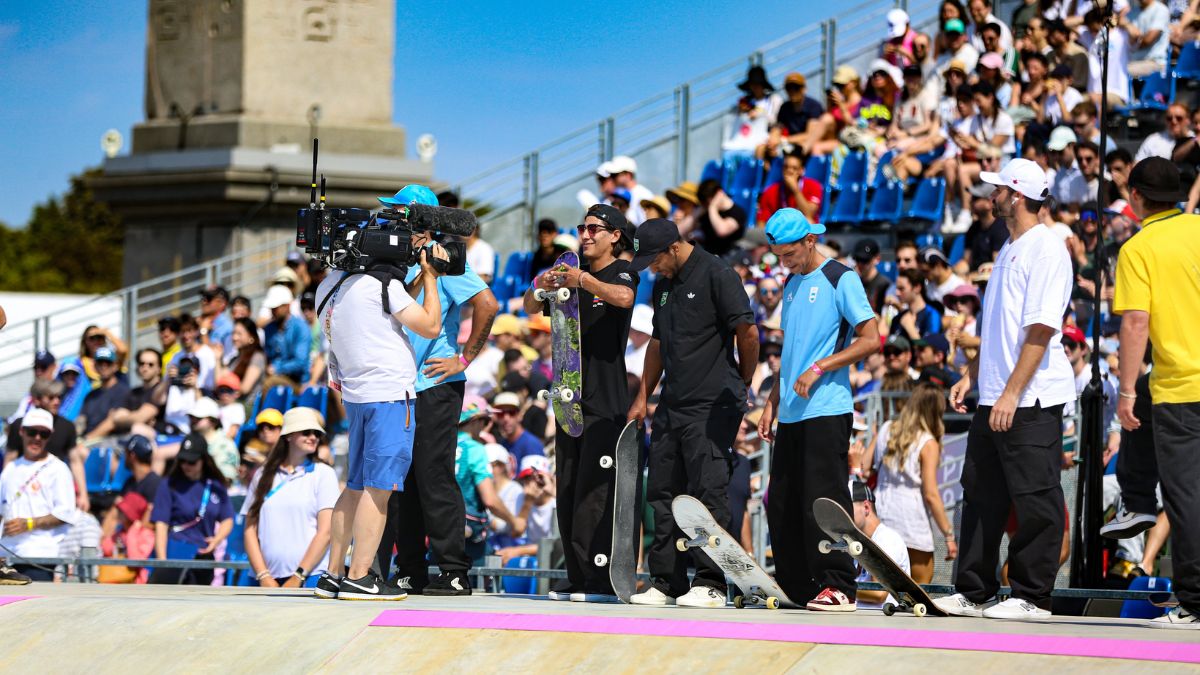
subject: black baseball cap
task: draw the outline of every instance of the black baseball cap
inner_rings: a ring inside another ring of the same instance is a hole
[[[872,491],[866,483],[860,480],[852,480],[850,485],[851,501],[858,502],[868,501],[873,503],[875,499]]]
[[[53,354],[46,350],[41,350],[36,353],[34,361],[34,367],[38,369],[45,369],[55,364],[56,360]]]
[[[671,245],[681,240],[678,227],[674,222],[664,218],[649,219],[637,227],[633,240],[633,249],[635,256],[630,265],[631,271],[640,271],[646,268],[657,255],[669,249]]]
[[[149,440],[144,436],[136,434],[129,437],[125,444],[126,451],[131,453],[139,458],[142,462],[149,462],[152,457],[153,452],[153,448]]]
[[[931,347],[936,351],[943,353],[948,353],[949,349],[949,344],[947,338],[941,334],[930,334],[915,342],[915,347],[922,347],[927,346]]]
[[[1128,183],[1130,189],[1136,189],[1147,199],[1159,202],[1176,202],[1186,198],[1181,183],[1180,171],[1172,161],[1159,157],[1148,157],[1135,164],[1129,176]]]
[[[538,232],[552,232],[557,233],[558,229],[557,223],[551,219],[542,219],[537,224],[537,228]]]
[[[203,458],[207,453],[207,443],[203,435],[197,432],[192,432],[185,437],[181,444],[177,457],[180,462],[193,462]]]
[[[587,210],[585,217],[589,216],[597,218],[613,229],[621,231],[626,240],[632,240],[635,233],[635,229],[633,225],[629,223],[623,212],[610,204],[595,204]]]
[[[201,297],[207,300],[211,300],[217,297],[221,297],[227,302],[229,301],[230,297],[228,290],[221,286],[217,285],[205,287],[200,293]]]
[[[852,253],[852,257],[855,261],[863,263],[868,262],[880,253],[880,249],[878,244],[873,238],[865,238],[859,240],[855,245]]]

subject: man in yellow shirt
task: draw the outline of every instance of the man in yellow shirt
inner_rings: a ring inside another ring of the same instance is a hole
[[[1175,591],[1181,606],[1151,622],[1154,627],[1200,629],[1200,490],[1200,357],[1200,216],[1181,213],[1174,205],[1184,197],[1178,168],[1168,160],[1154,157],[1142,160],[1132,170],[1128,181],[1133,211],[1142,221],[1143,230],[1124,244],[1119,253],[1113,310],[1123,316],[1120,337],[1120,388],[1117,414],[1124,428],[1133,431],[1142,424],[1133,413],[1134,387],[1149,337],[1152,346],[1153,366],[1150,377],[1154,442],[1165,508],[1171,528]]]

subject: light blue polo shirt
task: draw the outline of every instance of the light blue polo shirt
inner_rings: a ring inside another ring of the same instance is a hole
[[[807,275],[793,274],[785,284],[781,324],[785,334],[781,365],[779,422],[792,423],[818,417],[839,415],[852,412],[853,405],[848,366],[821,376],[810,390],[810,399],[801,398],[793,389],[794,382],[817,361],[846,348],[855,338],[855,327],[862,322],[876,319],[860,279],[855,271],[829,258],[818,269]]]
[[[436,377],[430,378],[424,374],[425,362],[431,358],[458,357],[457,341],[463,305],[480,292],[488,288],[482,280],[468,265],[464,274],[454,276],[446,275],[439,277],[437,283],[442,314],[442,329],[440,334],[432,340],[420,336],[406,328],[405,331],[413,348],[416,359],[417,377],[415,391],[421,392],[437,384]],[[405,280],[405,284],[412,282],[420,271],[419,266],[411,266]],[[461,372],[446,379],[444,383],[466,380],[465,374]],[[415,299],[418,304],[423,303],[424,295],[422,290]]]

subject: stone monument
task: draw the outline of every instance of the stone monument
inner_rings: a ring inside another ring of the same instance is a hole
[[[102,174],[90,182],[97,196],[122,216],[127,227],[124,280],[128,284],[294,234],[295,209],[308,203],[311,172],[311,140],[320,137],[321,169],[328,182],[331,205],[373,207],[377,196],[391,193],[407,182],[429,182],[433,165],[405,156],[405,131],[392,123],[395,0],[149,0],[143,121],[133,128],[131,154],[106,159]]]

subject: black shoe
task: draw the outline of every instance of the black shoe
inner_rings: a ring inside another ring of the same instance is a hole
[[[321,599],[337,599],[340,587],[341,578],[330,575],[327,571],[321,574],[321,575],[313,591],[314,596]]]
[[[466,574],[461,572],[455,573],[447,573],[443,572],[423,589],[423,594],[427,596],[468,596],[472,594],[471,586]]]
[[[26,585],[32,582],[31,578],[19,572],[7,564],[7,561],[0,561],[0,585]]]
[[[342,578],[337,599],[342,600],[385,601],[395,601],[407,599],[407,593],[383,580],[373,572],[368,572],[364,577],[357,579]]]
[[[406,576],[402,577],[398,575],[390,579],[390,583],[404,591],[410,595],[422,595],[425,587],[430,584],[425,576],[425,582],[421,583],[416,579],[410,576]]]

